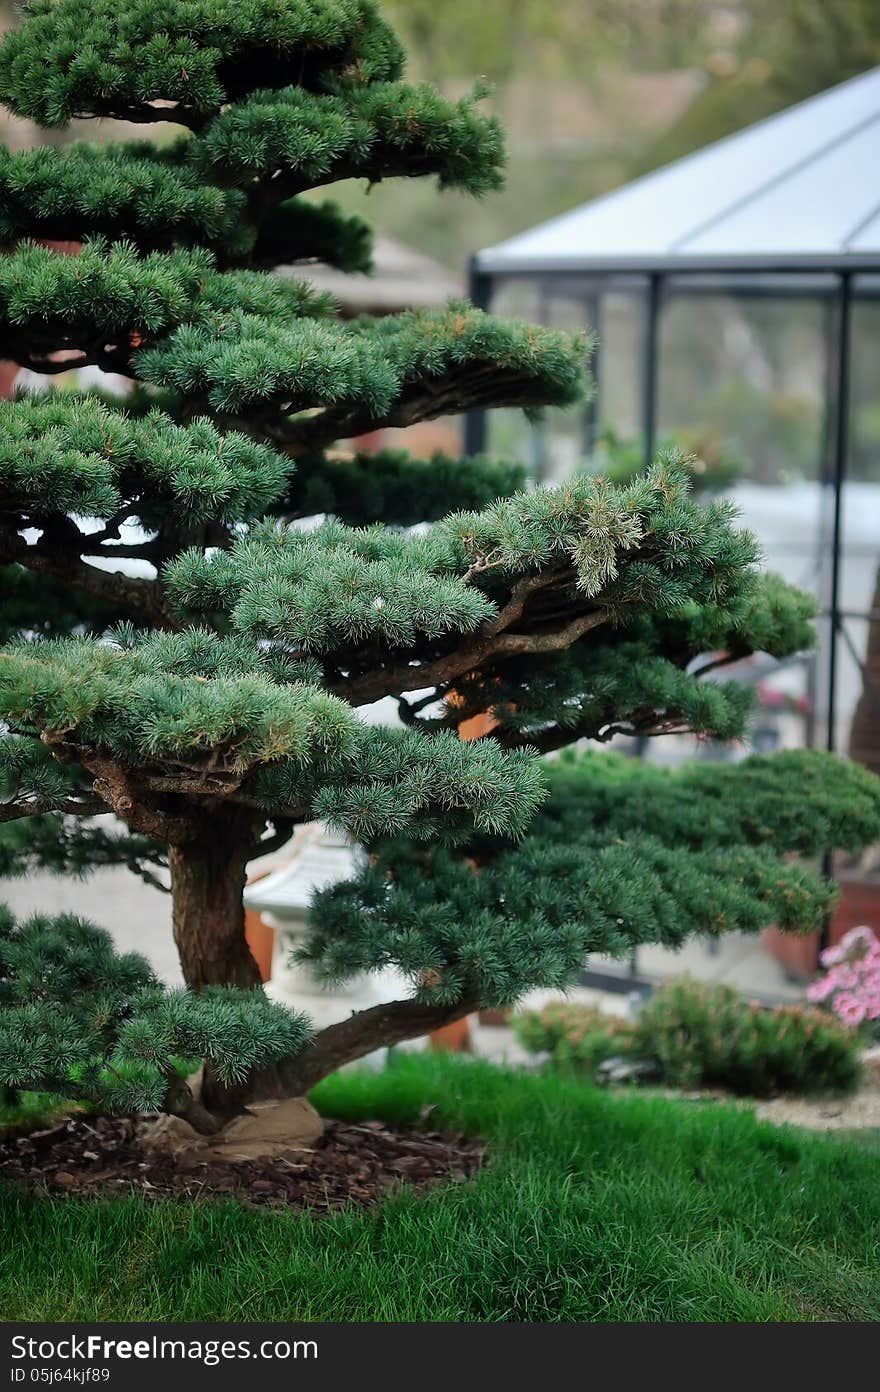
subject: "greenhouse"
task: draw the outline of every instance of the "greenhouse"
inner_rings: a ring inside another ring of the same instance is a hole
[[[780,669],[755,663],[742,675],[758,687],[753,746],[825,745],[880,768],[880,613],[876,588],[880,546],[880,394],[875,373],[880,337],[880,188],[875,174],[880,118],[880,69],[875,69],[561,216],[480,252],[472,262],[472,295],[484,307],[594,334],[594,397],[579,413],[550,411],[530,428],[511,410],[470,416],[468,447],[526,460],[536,480],[557,480],[576,468],[636,471],[665,445],[677,445],[698,456],[696,486],[732,496],[763,545],[768,565],[814,594],[823,612],[822,641],[816,654]]]
[[[525,456],[538,479],[551,480],[608,458],[646,462],[663,443],[679,443],[705,457],[707,482],[733,494],[763,544],[770,566],[814,592],[826,612],[828,633],[819,661],[802,671],[794,708],[802,714],[800,740],[845,750],[862,684],[880,540],[880,397],[875,370],[880,340],[880,194],[875,177],[880,123],[880,70],[874,70],[590,203],[479,253],[472,265],[474,297],[495,311],[596,333],[595,395],[581,413],[552,411],[526,435],[514,411],[470,418],[469,447]]]

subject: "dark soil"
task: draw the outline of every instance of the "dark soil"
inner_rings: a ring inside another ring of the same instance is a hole
[[[138,1142],[140,1119],[73,1116],[45,1130],[0,1139],[0,1179],[40,1193],[106,1197],[135,1192],[148,1199],[163,1198],[207,1199],[233,1196],[242,1202],[329,1211],[351,1204],[369,1207],[402,1182],[420,1189],[470,1177],[482,1164],[482,1144],[458,1134],[398,1130],[376,1121],[354,1124],[328,1120],[325,1133],[313,1150],[297,1152],[288,1158],[230,1163],[195,1161],[193,1157],[147,1154]]]

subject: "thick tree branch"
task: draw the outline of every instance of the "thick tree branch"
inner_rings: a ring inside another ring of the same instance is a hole
[[[85,120],[115,120],[132,124],[147,124],[152,125],[168,123],[177,126],[181,126],[197,134],[218,114],[220,108],[199,112],[185,107],[175,101],[156,100],[129,104],[112,101],[103,104],[95,103],[94,109],[86,109],[73,113],[72,119]]]
[[[392,427],[401,428],[449,414],[457,414],[484,406],[538,407],[547,404],[547,386],[523,373],[513,374],[495,364],[466,363],[446,376],[405,384],[401,395],[384,416],[378,418],[359,405],[343,403],[323,410],[310,417],[291,419],[277,407],[252,418],[249,430],[291,457],[323,448],[337,441]]]
[[[90,751],[78,750],[77,756],[82,764],[94,777],[93,791],[115,814],[131,828],[160,843],[183,846],[197,837],[199,830],[196,817],[168,812],[145,800],[143,791],[138,788],[130,774],[112,759]],[[64,749],[64,739],[45,735],[43,739],[50,748],[58,744]]]
[[[694,669],[691,674],[695,680],[701,678],[710,672],[736,663],[751,655],[748,650],[741,649],[728,651],[704,662],[701,666]]]
[[[447,683],[477,668],[487,661],[529,654],[540,654],[563,650],[591,630],[607,622],[610,615],[602,608],[577,616],[562,626],[535,633],[492,632],[505,610],[489,623],[489,627],[448,654],[428,662],[410,662],[384,667],[331,684],[331,690],[354,705],[367,704],[387,695],[399,695],[410,690]],[[518,601],[512,605],[515,611]]]
[[[0,563],[16,563],[31,571],[65,581],[84,593],[130,611],[155,626],[168,629],[180,629],[180,623],[165,605],[162,587],[158,581],[143,577],[130,576],[118,571],[107,571],[88,564],[73,550],[45,549],[39,543],[30,545],[16,533],[0,532]],[[89,536],[78,533],[77,548],[81,547],[83,554],[89,554]],[[143,559],[143,552],[139,547],[134,554]],[[114,554],[119,557],[124,553],[116,548]]]
[[[371,185],[393,177],[420,177],[442,173],[445,161],[439,159],[429,150],[408,152],[404,158],[399,147],[391,144],[373,143],[368,156],[358,159],[335,159],[323,172],[306,175],[279,167],[262,171],[249,190],[249,213],[251,220],[259,224],[278,204],[311,191],[351,179],[364,179]]]
[[[84,795],[63,800],[34,797],[14,798],[0,804],[0,823],[13,821],[54,812],[84,817],[100,815],[110,810],[105,800],[97,795],[92,796]]]
[[[131,345],[127,342],[107,342],[110,337],[121,337],[124,341],[125,335],[101,334],[90,338],[73,332],[69,324],[57,323],[30,329],[16,327],[6,322],[0,329],[0,356],[40,374],[49,376],[60,375],[85,366],[97,366],[106,372],[130,375]]]
[[[550,753],[583,739],[607,742],[617,735],[644,738],[651,738],[669,734],[689,734],[697,732],[680,724],[681,716],[662,717],[653,713],[650,717],[614,722],[593,720],[565,726],[553,724],[542,730],[529,732],[500,724],[488,731],[486,737],[491,738],[506,751],[529,749],[541,754]]]
[[[452,1005],[429,1005],[411,999],[395,1001],[355,1013],[348,1018],[319,1032],[310,1043],[293,1058],[251,1078],[247,1085],[248,1100],[254,1101],[279,1095],[294,1096],[302,1095],[335,1070],[381,1047],[389,1047],[406,1040],[420,1037],[463,1017],[479,1007],[475,997],[469,996]]]
[[[168,1087],[162,1109],[169,1114],[185,1120],[198,1132],[203,1135],[213,1135],[218,1133],[224,1124],[225,1118],[211,1113],[193,1093],[186,1082],[175,1074],[168,1078]]]
[[[574,571],[569,562],[539,573],[522,577],[512,586],[510,598],[494,619],[484,625],[484,631],[489,634],[499,633],[509,628],[512,623],[522,617],[529,598],[537,591],[552,586],[563,588],[574,582]],[[501,560],[487,558],[480,562],[475,562],[464,575],[463,579],[466,584],[474,575],[503,567]]]
[[[142,560],[155,565],[161,559],[155,537],[143,542],[124,543],[112,541],[107,545],[99,544],[105,539],[92,535],[84,535],[81,553],[83,557],[99,558],[106,561],[112,561],[119,558]]]

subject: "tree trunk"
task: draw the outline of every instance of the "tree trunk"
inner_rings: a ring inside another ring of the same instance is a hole
[[[173,928],[186,986],[197,992],[212,984],[250,988],[261,987],[260,973],[246,942],[243,897],[247,863],[256,848],[259,829],[252,814],[245,818],[225,807],[221,816],[207,818],[199,836],[168,848],[173,900]],[[199,1130],[208,1133],[253,1102],[302,1095],[325,1076],[375,1050],[426,1034],[475,1010],[477,1002],[469,997],[454,1005],[426,1005],[413,1000],[394,1001],[359,1012],[321,1032],[295,1057],[256,1071],[240,1086],[223,1084],[208,1065],[204,1069],[199,1097],[194,1097],[185,1086],[170,1086],[166,1108],[188,1120]]]
[[[167,848],[171,875],[173,931],[187,987],[197,992],[211,985],[225,985],[249,988],[261,986],[260,972],[246,942],[243,900],[247,863],[256,848],[257,833],[252,815],[245,820],[230,807],[219,816],[206,819],[204,830],[194,840]]]

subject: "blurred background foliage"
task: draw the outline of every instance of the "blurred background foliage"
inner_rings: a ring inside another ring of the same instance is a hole
[[[435,81],[451,96],[469,89],[476,73],[495,85],[490,101],[508,129],[510,161],[506,191],[480,203],[452,193],[439,201],[428,181],[344,190],[345,202],[383,230],[422,248],[458,270],[470,252],[611,189],[624,182],[880,63],[880,7],[875,0],[748,0],[728,4],[702,0],[504,0],[442,0],[385,0],[385,7],[411,53],[411,76]]]

